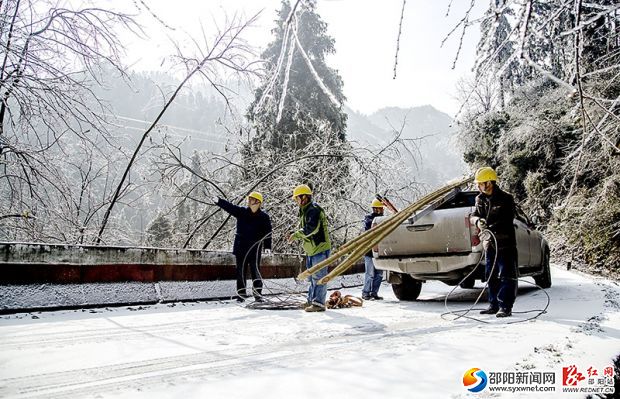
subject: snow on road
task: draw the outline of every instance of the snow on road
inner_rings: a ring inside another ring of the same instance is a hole
[[[537,313],[516,314],[512,319],[479,316],[490,324],[465,319],[454,321],[442,319],[445,296],[452,288],[437,282],[425,283],[419,302],[401,302],[395,299],[388,284],[381,288],[385,301],[365,302],[363,307],[328,311],[324,313],[305,313],[299,310],[251,310],[230,301],[10,315],[0,316],[0,398],[248,398],[338,398],[503,397],[486,389],[477,394],[469,393],[463,384],[463,374],[473,366],[489,372],[555,372],[556,393],[519,394],[531,397],[586,397],[583,393],[562,393],[562,367],[576,365],[581,373],[591,366],[601,372],[620,352],[620,286],[615,282],[553,268],[553,287],[547,290],[552,300],[547,313],[532,321],[514,324],[505,323],[531,317]],[[546,305],[546,295],[522,283],[514,311],[541,309]],[[480,292],[481,284],[476,290],[457,289],[448,302],[451,309],[469,308]],[[359,296],[360,288],[342,290]]]

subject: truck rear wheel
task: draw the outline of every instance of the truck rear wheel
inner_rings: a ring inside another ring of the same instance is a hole
[[[417,299],[421,291],[422,285],[422,281],[417,280],[413,279],[410,275],[406,274],[401,274],[401,283],[396,284],[392,284],[392,288],[395,295],[397,299],[402,300],[408,301],[412,301]]]
[[[474,288],[476,280],[474,275],[472,275],[460,282],[460,287],[464,289],[470,289]]]
[[[534,280],[536,284],[545,289],[551,287],[552,283],[551,281],[550,266],[550,260],[549,249],[547,248],[544,253],[543,260],[543,269],[541,274],[534,276]]]

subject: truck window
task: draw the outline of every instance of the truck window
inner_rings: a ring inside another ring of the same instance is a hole
[[[515,211],[515,216],[516,218],[524,223],[529,226],[533,224],[531,222],[523,210],[518,204],[515,208],[516,212]]]
[[[436,209],[448,209],[466,207],[473,207],[475,204],[475,199],[478,193],[473,191],[465,191],[463,192],[459,192],[454,199],[443,204]]]

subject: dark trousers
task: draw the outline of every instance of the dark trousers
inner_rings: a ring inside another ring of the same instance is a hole
[[[237,293],[239,296],[246,297],[246,274],[248,269],[249,269],[253,283],[253,295],[258,297],[261,293],[263,284],[259,272],[259,266],[261,259],[261,251],[255,247],[250,250],[239,251],[235,254],[236,258]]]
[[[490,246],[486,253],[486,276],[488,283],[488,298],[490,307],[511,310],[515,301],[517,290],[517,264],[516,249],[512,248],[501,248],[497,251]]]

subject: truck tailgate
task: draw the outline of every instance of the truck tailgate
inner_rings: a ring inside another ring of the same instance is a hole
[[[410,218],[400,225],[378,244],[378,257],[416,256],[414,255],[468,252],[472,251],[469,214],[474,210],[470,207],[462,207],[447,209],[437,209],[412,224]]]

